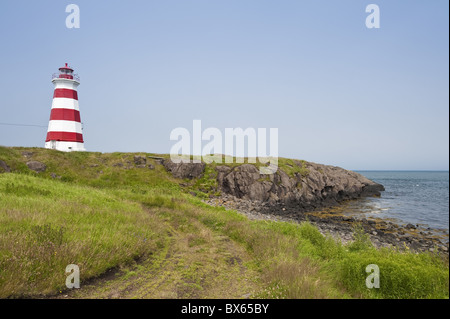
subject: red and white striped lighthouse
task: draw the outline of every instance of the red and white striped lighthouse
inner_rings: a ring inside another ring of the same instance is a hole
[[[78,99],[77,88],[80,83],[77,75],[73,73],[73,69],[66,63],[64,67],[59,68],[59,73],[53,74],[52,79],[54,86],[54,92],[51,112],[47,135],[46,139],[45,148],[54,149],[62,151],[85,151],[82,130]]]

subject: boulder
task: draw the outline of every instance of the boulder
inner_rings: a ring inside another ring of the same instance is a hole
[[[28,168],[38,173],[43,172],[46,170],[46,165],[43,163],[36,161],[30,161],[25,164],[29,167]]]
[[[4,161],[0,160],[0,173],[6,173],[11,172],[11,169],[10,168]]]
[[[144,156],[135,155],[134,158],[134,163],[137,165],[144,165],[145,168],[146,162],[146,157]]]
[[[187,178],[191,179],[199,177],[202,175],[205,169],[206,165],[205,163],[175,163],[170,160],[172,159],[164,159],[162,163],[166,170],[170,172],[175,178],[179,178],[183,179]]]

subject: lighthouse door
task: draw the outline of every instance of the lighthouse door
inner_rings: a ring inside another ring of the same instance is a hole
[[[51,149],[56,149],[56,141],[55,140],[51,140]]]

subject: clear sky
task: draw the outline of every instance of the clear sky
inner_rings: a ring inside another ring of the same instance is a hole
[[[24,127],[0,125],[0,146],[44,146],[53,93],[51,75],[67,61],[80,76],[81,84],[78,90],[85,145],[89,151],[113,152],[118,151],[168,153],[175,142],[169,140],[170,131],[179,126],[192,130],[193,119],[201,119],[203,128],[216,127],[223,131],[227,127],[279,128],[279,155],[359,170],[370,169],[424,169],[449,170],[449,5],[447,0],[367,1],[234,0],[82,1],[43,1],[1,0],[0,8],[0,123],[38,124],[44,127]],[[376,3],[380,9],[380,29],[369,29],[365,27],[366,5]],[[66,5],[76,3],[80,9],[80,29],[66,29]]]

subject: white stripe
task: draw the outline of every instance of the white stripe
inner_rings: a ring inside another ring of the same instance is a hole
[[[52,109],[55,108],[60,108],[73,109],[79,111],[79,105],[78,100],[67,98],[54,98],[52,104]]]
[[[82,133],[81,124],[81,123],[73,121],[57,120],[51,120],[50,122],[49,120],[48,132],[58,132],[60,131],[65,132]]]
[[[83,143],[75,142],[59,141],[55,141],[55,143],[53,146],[51,141],[45,143],[45,148],[51,149],[54,145],[56,149],[62,151],[68,152],[69,151],[84,151],[86,150]]]
[[[62,79],[55,79],[51,82],[53,82],[55,86],[55,90],[56,88],[61,89],[69,89],[74,90],[76,91],[79,84],[79,83],[70,80]]]

